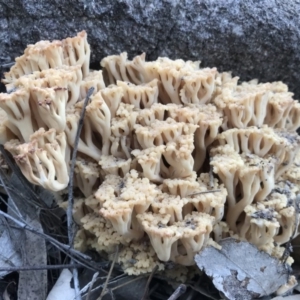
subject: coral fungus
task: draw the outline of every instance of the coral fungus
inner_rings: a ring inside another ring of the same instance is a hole
[[[119,261],[130,275],[149,272],[156,264],[161,271],[167,261],[186,266],[194,265],[193,256],[206,245],[229,235],[247,240],[273,255],[281,253],[279,246],[298,234],[296,218],[299,208],[296,200],[300,187],[299,157],[300,139],[295,130],[300,126],[300,106],[284,83],[278,82],[261,84],[256,81],[238,83],[238,78],[232,78],[229,73],[219,73],[216,68],[201,68],[197,62],[159,58],[155,61],[145,61],[145,53],[128,61],[126,53],[107,57],[101,60],[102,71],[89,70],[90,49],[85,31],[75,37],[53,42],[43,41],[28,47],[4,78],[8,93],[0,93],[1,121],[1,142],[12,155],[26,178],[32,183],[53,191],[62,191],[69,183],[68,171],[84,97],[91,86],[95,88],[88,105],[78,145],[78,154],[75,172],[75,186],[81,193],[81,197],[75,201],[74,218],[81,227],[76,239],[76,246],[82,250],[90,248],[111,253],[117,244],[122,244]]]

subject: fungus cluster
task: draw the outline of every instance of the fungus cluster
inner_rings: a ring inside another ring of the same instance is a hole
[[[90,49],[85,31],[75,37],[53,42],[42,41],[28,47],[4,78],[8,93],[0,93],[0,141],[13,156],[25,177],[32,183],[58,193],[62,193],[69,183],[69,165],[84,99],[90,87],[95,87],[86,110],[82,132],[79,140],[74,182],[78,191],[74,207],[74,219],[80,226],[76,239],[77,248],[83,250],[91,248],[111,254],[117,245],[121,245],[118,259],[127,273],[138,274],[151,271],[155,265],[162,271],[170,260],[178,265],[189,266],[194,264],[194,255],[209,243],[214,244],[228,235],[247,240],[268,253],[279,257],[283,251],[282,245],[298,234],[300,174],[300,139],[295,130],[300,126],[300,105],[282,82],[259,83],[255,80],[241,83],[229,73],[219,73],[216,68],[200,68],[198,62],[159,58],[155,61],[147,62],[144,53],[129,60],[126,53],[107,57],[101,60],[102,71],[89,70]]]

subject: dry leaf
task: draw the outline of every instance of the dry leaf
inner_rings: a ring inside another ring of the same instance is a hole
[[[47,259],[46,244],[44,239],[34,233],[24,230],[18,230],[23,240],[21,244],[19,239],[18,244],[22,246],[21,251],[22,261],[22,265],[27,266],[42,266],[47,265]],[[20,271],[19,274],[18,295],[18,299],[22,300],[25,299],[46,299],[47,283],[47,270],[31,270],[29,271]],[[8,208],[8,213],[14,217],[19,218],[14,209],[15,205],[22,216],[22,220],[37,232],[43,232],[43,230],[39,220],[39,213],[36,207],[26,201],[22,194],[14,193],[13,198],[8,200],[9,210]],[[22,192],[24,188],[18,178],[14,174],[10,181],[10,186],[11,186],[18,191]]]
[[[20,271],[19,274],[18,297],[19,300],[26,299],[45,299],[46,295],[47,283],[47,270],[32,270],[28,271]],[[24,256],[22,257],[23,265],[32,266],[40,266],[47,265],[46,247],[44,239],[37,235],[28,231],[24,232],[25,236],[24,251]],[[28,224],[37,231],[41,231],[41,225],[38,220],[31,220],[28,218],[26,218],[27,224]]]
[[[0,237],[0,269],[2,268],[17,267],[23,264],[22,263],[22,262],[20,254],[19,247],[17,243],[14,243],[14,240],[19,242],[21,240],[17,239],[14,239],[17,230],[13,230],[13,228],[9,233],[9,231],[6,226],[2,225],[1,224],[1,228],[3,228],[3,231]],[[0,277],[3,277],[11,272],[8,271],[0,271]]]
[[[212,246],[208,246],[195,256],[195,261],[198,267],[211,277],[216,288],[224,294],[229,299],[233,300],[238,299],[249,300],[272,294],[281,286],[287,282],[288,276],[288,272],[285,266],[280,261],[266,253],[258,250],[255,246],[247,242],[243,242],[230,238],[220,241],[222,249],[218,250]]]
[[[60,299],[69,300],[74,300],[75,298],[75,293],[74,288],[71,287],[71,281],[73,276],[71,272],[67,269],[63,269],[57,281],[50,292],[46,300],[62,300]]]

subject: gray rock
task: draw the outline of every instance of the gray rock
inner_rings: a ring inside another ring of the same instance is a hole
[[[42,39],[60,39],[71,36],[84,29],[88,32],[90,43],[92,47],[92,61],[96,67],[103,56],[127,51],[131,57],[145,51],[150,59],[155,59],[159,56],[197,60],[201,60],[203,66],[216,66],[220,70],[232,70],[235,75],[239,75],[243,80],[258,78],[262,81],[283,80],[296,93],[296,97],[300,96],[299,74],[300,56],[298,49],[300,42],[300,0],[294,0],[138,0],[38,0],[0,0],[0,65],[11,62],[14,58],[22,53],[27,44],[36,42]]]

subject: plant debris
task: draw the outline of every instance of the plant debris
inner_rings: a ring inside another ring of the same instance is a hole
[[[219,250],[212,246],[208,246],[195,256],[195,261],[198,267],[211,277],[216,288],[224,294],[228,299],[235,300],[241,299],[246,300],[250,300],[269,295],[277,291],[279,287],[288,282],[288,271],[285,265],[275,258],[264,252],[259,250],[253,245],[247,242],[238,241],[232,238],[227,238],[219,242],[223,249]]]
[[[72,273],[67,269],[63,269],[60,275],[60,276],[55,284],[53,288],[50,292],[46,300],[57,300],[61,299],[62,294],[64,298],[66,300],[73,300],[75,297],[75,293],[74,288],[72,288],[70,284],[72,279]]]

